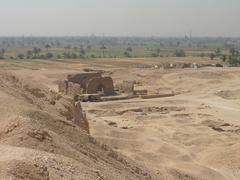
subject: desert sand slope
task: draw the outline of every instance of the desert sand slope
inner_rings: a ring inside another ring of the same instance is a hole
[[[149,70],[135,70],[137,69],[125,70],[125,74],[121,70],[117,71],[112,75],[117,81],[126,80],[130,78],[137,80],[139,85],[143,88],[147,88],[152,92],[167,92],[174,91],[180,94],[176,96],[167,98],[144,100],[134,100],[84,104],[85,109],[88,110],[92,134],[99,140],[113,147],[118,151],[150,167],[167,179],[227,179],[238,180],[240,175],[240,152],[239,154],[240,123],[239,119],[240,113],[240,82],[239,78],[240,74],[240,70],[236,68],[225,68],[221,69],[211,68],[206,68],[199,70],[173,70],[169,71]]]
[[[240,68],[205,68],[196,70],[186,69],[170,70],[148,69],[139,69],[128,67],[118,67],[119,62],[115,60],[106,60],[66,62],[50,61],[32,62],[20,62],[14,67],[6,65],[7,72],[1,70],[0,87],[1,118],[0,138],[1,150],[0,170],[1,176],[6,178],[28,176],[36,178],[31,174],[38,174],[51,179],[79,179],[83,178],[97,179],[146,179],[150,173],[153,179],[180,180],[239,180],[240,174],[240,145],[239,141],[240,135]],[[58,81],[64,79],[67,74],[80,72],[84,68],[99,69],[104,71],[114,79],[115,85],[119,85],[124,80],[136,80],[139,89],[148,89],[150,93],[167,93],[174,91],[177,95],[173,97],[146,100],[140,99],[95,103],[83,103],[82,105],[87,112],[87,116],[90,122],[90,131],[94,139],[72,124],[65,120],[59,111],[65,109],[64,105],[69,104],[63,98],[52,105],[52,93],[49,93],[49,89],[56,90]],[[132,160],[126,158],[112,152],[113,151],[100,143],[106,144]],[[145,167],[154,171],[152,175]],[[145,58],[140,61],[149,62]],[[163,59],[170,62],[171,58]],[[128,59],[133,64],[135,60]],[[143,167],[138,168],[140,163]]]
[[[1,116],[0,119],[0,179],[27,179],[31,180],[66,179],[86,180],[103,179],[120,179],[162,179],[154,175],[147,169],[138,165],[129,159],[115,152],[105,145],[99,143],[84,131],[70,122],[62,115],[69,101],[63,98],[56,100],[55,94],[38,82],[32,82],[22,74],[1,70],[0,75],[0,102],[1,106],[0,111]]]

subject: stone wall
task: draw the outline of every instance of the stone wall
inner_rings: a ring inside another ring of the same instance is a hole
[[[120,93],[133,94],[134,90],[135,81],[123,81],[123,83],[119,85],[119,91]]]

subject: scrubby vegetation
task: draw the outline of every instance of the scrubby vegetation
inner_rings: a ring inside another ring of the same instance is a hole
[[[89,37],[4,37],[0,38],[0,59],[75,59],[86,58],[84,59],[93,58],[114,58],[125,57],[129,58],[146,57],[177,57],[194,56],[212,59],[222,59],[223,62],[231,65],[232,66],[238,66],[239,60],[240,38],[189,38],[191,37],[177,38],[143,37],[97,37],[93,35]]]

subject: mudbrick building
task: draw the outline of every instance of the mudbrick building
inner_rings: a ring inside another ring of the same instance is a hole
[[[78,74],[72,75],[68,75],[67,78],[68,79],[64,81],[59,83],[59,92],[61,92],[67,94],[101,94],[105,96],[115,95],[114,94],[114,86],[113,81],[111,77],[104,77],[99,73],[80,73]]]

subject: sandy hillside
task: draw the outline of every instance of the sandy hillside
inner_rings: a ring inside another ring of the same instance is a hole
[[[169,70],[137,69],[127,65],[135,63],[126,59],[127,64],[120,64],[116,61],[110,61],[106,66],[102,63],[108,60],[98,61],[67,62],[63,61],[49,62],[29,62],[17,63],[13,66],[6,64],[2,67],[1,75],[0,102],[5,105],[1,109],[1,151],[7,155],[1,156],[0,173],[7,177],[19,177],[28,174],[39,174],[51,178],[69,179],[70,175],[78,179],[95,179],[99,178],[106,179],[146,179],[150,177],[154,179],[174,179],[238,180],[240,175],[240,123],[239,119],[240,113],[240,70],[236,68],[206,68],[195,70],[188,69],[176,70]],[[62,100],[51,106],[51,94],[48,89],[57,90],[58,81],[64,79],[68,73],[80,72],[83,68],[91,68],[105,70],[106,74],[112,76],[116,85],[125,80],[136,80],[140,89],[146,89],[151,93],[165,93],[174,92],[179,95],[172,97],[146,100],[140,99],[94,103],[82,103],[83,107],[87,112],[92,138],[76,127],[65,123],[65,119],[59,115],[59,111],[66,102]],[[6,74],[14,75],[21,82],[29,82],[32,87],[38,87],[41,91],[32,93],[28,90],[15,87],[16,82],[10,78],[6,78]],[[32,134],[39,134],[45,141],[40,141],[32,136]],[[34,97],[42,92],[46,97]],[[164,60],[154,60],[154,63],[161,62]],[[33,173],[26,170],[31,168]],[[100,144],[107,144],[110,148]],[[142,58],[136,61],[143,62]],[[111,148],[119,154],[114,153]],[[185,59],[179,61],[189,61]]]
[[[1,116],[0,137],[0,179],[27,179],[31,180],[80,179],[86,180],[101,179],[120,179],[160,179],[148,170],[148,169],[113,151],[110,147],[98,142],[79,127],[68,121],[64,115],[70,102],[64,98],[56,98],[56,94],[41,82],[33,79],[29,73],[25,73],[18,68],[10,70],[0,69],[0,102],[1,106],[0,111]]]

